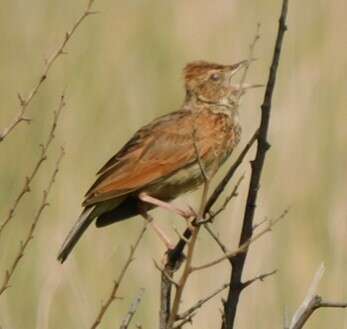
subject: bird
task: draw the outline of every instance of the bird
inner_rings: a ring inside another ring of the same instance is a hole
[[[87,192],[82,204],[84,208],[79,218],[67,236],[58,254],[58,260],[63,263],[89,225],[94,221],[97,227],[102,227],[139,215],[146,217],[147,211],[159,206],[174,211],[186,219],[193,215],[191,209],[183,210],[169,203],[183,193],[194,190],[204,183],[207,174],[210,179],[230,155],[240,141],[241,135],[241,126],[239,120],[239,99],[246,89],[260,86],[248,84],[234,84],[232,79],[238,71],[248,65],[249,61],[245,60],[231,65],[226,65],[199,60],[187,64],[184,69],[185,96],[184,101],[179,110],[162,116],[139,129],[130,139],[97,173],[97,179]]]

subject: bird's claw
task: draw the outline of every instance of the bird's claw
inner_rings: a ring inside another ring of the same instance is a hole
[[[198,218],[198,214],[197,213],[192,207],[188,205],[188,208],[184,210],[182,208],[181,212],[181,216],[188,221],[188,220],[190,221],[192,219]]]

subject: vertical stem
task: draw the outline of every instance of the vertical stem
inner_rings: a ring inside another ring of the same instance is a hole
[[[277,70],[278,68],[284,34],[286,30],[286,20],[288,4],[288,0],[283,0],[276,42],[271,66],[263,103],[261,107],[262,115],[257,139],[258,145],[255,159],[252,163],[251,170],[251,176],[245,212],[243,220],[239,246],[243,244],[251,238],[253,222],[260,180],[267,150],[270,148],[267,139],[271,110],[271,104],[273,91],[275,86]],[[248,247],[246,252],[238,254],[232,261],[232,271],[230,279],[230,287],[226,301],[224,304],[224,310],[225,320],[222,325],[222,329],[230,329],[234,328],[235,321],[240,295],[245,286],[243,285],[242,278],[245,262],[248,252]]]
[[[166,329],[169,319],[171,304],[171,296],[172,284],[169,279],[169,277],[172,277],[172,272],[169,267],[170,266],[166,266],[161,275],[160,299],[159,325],[159,329]]]

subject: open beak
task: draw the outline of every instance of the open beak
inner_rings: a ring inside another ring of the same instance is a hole
[[[252,62],[256,60],[257,59],[253,59],[249,60],[244,60],[232,65],[228,66],[228,68],[230,72],[230,78],[231,78],[238,72],[243,68],[244,68]]]
[[[264,85],[262,84],[251,84],[245,83],[241,86],[240,84],[231,84],[232,92],[231,94],[235,96],[236,94],[239,97],[245,94],[245,92],[249,89],[264,87]]]
[[[264,84],[251,84],[245,83],[241,86],[240,84],[233,84],[232,87],[239,91],[240,90],[248,90],[248,89],[264,87]]]

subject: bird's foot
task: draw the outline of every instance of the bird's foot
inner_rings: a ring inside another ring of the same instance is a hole
[[[151,196],[144,192],[141,192],[138,196],[141,201],[154,205],[172,212],[182,217],[186,220],[197,218],[197,214],[192,207],[188,206],[188,209],[182,209],[174,205]]]
[[[172,250],[174,247],[174,245],[167,236],[164,232],[154,221],[153,217],[148,214],[144,209],[140,209],[140,212],[142,216],[151,226],[160,239],[165,245],[168,250]]]

